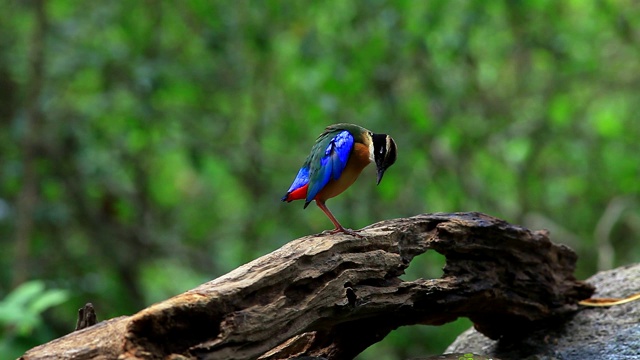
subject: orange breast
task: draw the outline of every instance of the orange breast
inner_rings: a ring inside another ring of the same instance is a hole
[[[344,191],[355,182],[361,172],[370,162],[369,147],[359,143],[355,143],[351,154],[343,172],[339,179],[332,179],[327,184],[316,196],[316,200],[324,201],[338,195]]]

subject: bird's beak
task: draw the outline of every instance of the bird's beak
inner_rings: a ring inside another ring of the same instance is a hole
[[[377,173],[377,186],[380,183],[386,169],[378,168]]]

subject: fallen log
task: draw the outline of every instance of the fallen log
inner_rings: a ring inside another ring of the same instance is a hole
[[[287,359],[305,355],[333,359],[350,359],[400,326],[416,324],[440,325],[462,316],[469,318],[479,332],[493,339],[522,336],[535,329],[563,321],[577,310],[579,301],[590,297],[594,287],[573,278],[577,256],[567,246],[551,243],[547,231],[532,231],[480,213],[437,213],[384,221],[369,226],[363,230],[363,240],[342,234],[308,236],[292,241],[275,251],[240,267],[225,275],[165,301],[153,305],[133,315],[108,320],[70,334],[30,350],[20,359]],[[433,249],[447,258],[442,278],[404,281],[399,278],[415,256]]]

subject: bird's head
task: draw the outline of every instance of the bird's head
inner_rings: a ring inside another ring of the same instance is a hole
[[[392,137],[386,134],[373,134],[372,137],[375,163],[377,168],[377,184],[379,184],[387,168],[394,164],[396,160],[397,148],[396,144]]]

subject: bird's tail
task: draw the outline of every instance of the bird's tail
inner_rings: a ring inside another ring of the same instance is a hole
[[[306,198],[307,192],[308,184],[305,185],[299,188],[289,192],[284,196],[281,199],[281,201],[286,202],[290,202],[296,200],[301,200]]]

